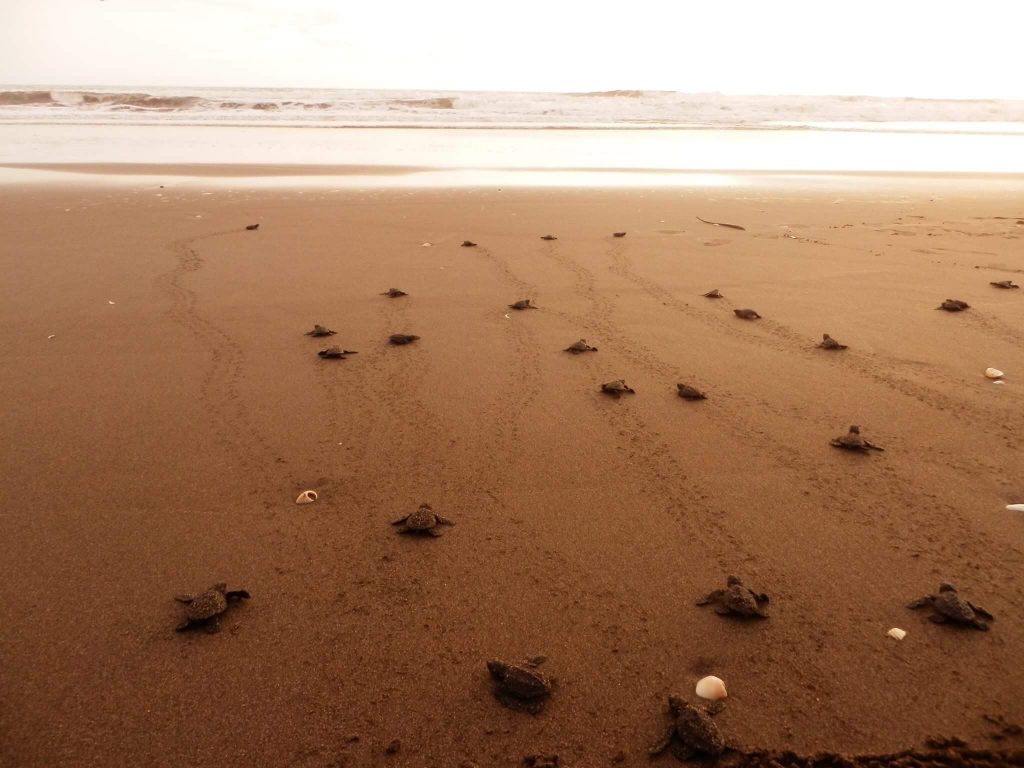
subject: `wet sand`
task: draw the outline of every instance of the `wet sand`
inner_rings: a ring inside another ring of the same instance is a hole
[[[662,734],[668,693],[688,697],[703,674],[724,677],[731,697],[717,720],[732,745],[748,750],[882,754],[925,748],[927,738],[962,738],[986,765],[1022,764],[1024,712],[1024,517],[1003,507],[1024,501],[1024,291],[998,291],[988,281],[1024,278],[1024,189],[962,184],[657,190],[253,190],[139,182],[117,186],[8,187],[0,190],[2,403],[0,604],[3,608],[0,764],[14,766],[518,766],[526,754],[560,754],[563,766],[650,765],[646,750]],[[543,715],[507,711],[492,696],[485,661],[541,655],[558,685]],[[938,626],[904,605],[949,579],[997,617],[989,633]],[[183,610],[171,597],[223,581],[254,596],[225,615],[219,635],[172,632]],[[771,595],[771,619],[748,625],[693,605],[732,572]],[[388,523],[426,502],[457,523],[438,540],[399,536]],[[855,422],[885,453],[853,456],[828,445]],[[302,335],[317,322],[339,331],[328,341],[359,352],[345,360],[319,360],[320,341]],[[620,377],[638,392],[615,401],[596,390]],[[675,396],[677,381],[705,390],[708,400],[690,403]],[[600,351],[575,357],[560,350],[582,336]],[[843,353],[814,348],[825,331],[850,347]],[[933,311],[948,296],[972,304],[961,314]],[[389,333],[420,334],[409,347],[387,347]],[[541,311],[511,313],[505,305],[526,297]],[[988,365],[1007,371],[1005,386],[982,377]],[[293,504],[302,489],[319,491],[315,505]],[[733,311],[753,307],[764,319],[745,323]],[[393,301],[378,294],[393,285],[411,294]],[[745,231],[712,227],[695,218],[744,225]],[[885,637],[890,626],[908,630],[903,642]]]

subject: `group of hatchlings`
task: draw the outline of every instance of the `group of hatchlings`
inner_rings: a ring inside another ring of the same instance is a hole
[[[722,707],[721,701],[705,706],[696,706],[675,695],[668,696],[669,722],[663,736],[649,751],[652,756],[667,750],[682,762],[697,756],[716,757],[730,749],[719,728],[712,718]],[[539,670],[545,658],[540,655],[517,664],[495,660],[487,661],[487,669],[495,684],[493,695],[507,708],[539,715],[554,689],[554,681]],[[211,633],[219,630],[219,619],[231,603],[251,598],[247,590],[227,590],[226,583],[219,583],[196,595],[179,595],[174,598],[185,606],[185,616],[176,628],[180,631],[201,626]],[[994,617],[984,609],[962,598],[953,584],[942,582],[936,595],[926,595],[908,604],[908,608],[930,607],[933,611],[929,618],[936,623],[950,623],[986,630]],[[723,589],[715,590],[696,601],[696,605],[713,605],[716,614],[745,618],[767,619],[769,595],[749,590],[737,576],[729,576]],[[392,522],[399,533],[442,536],[442,526],[452,526],[455,522],[437,513],[425,502],[415,511]],[[850,451],[864,452],[883,449],[862,438],[859,427],[854,424],[846,434],[831,440],[831,445]],[[636,392],[622,378],[601,385],[600,391],[616,398]],[[342,359],[356,352],[333,345],[317,352],[323,359]],[[707,395],[690,385],[678,383],[677,394],[686,400],[704,400]],[[969,308],[967,302],[946,298],[937,309],[956,313]],[[598,351],[583,338],[563,350],[573,354]],[[839,352],[848,348],[826,333],[818,347]],[[389,344],[406,345],[421,338],[410,334],[394,334],[389,337]],[[753,309],[734,309],[734,315],[745,320],[761,319],[760,315]],[[336,332],[318,324],[306,334],[317,338],[331,336]],[[529,299],[521,299],[507,306],[514,310],[538,309]],[[409,295],[396,287],[382,293],[390,299]],[[1011,289],[1020,287],[1009,280],[990,283],[996,288]],[[725,298],[717,288],[702,295],[712,299]],[[474,247],[475,243],[464,241],[463,247]],[[556,240],[555,236],[547,235],[541,239]]]
[[[861,438],[859,426],[853,425],[847,434],[830,440],[833,446],[851,451],[864,452],[883,449]],[[628,385],[623,378],[601,384],[599,391],[617,399],[626,394],[635,394],[636,390]],[[680,398],[691,401],[706,400],[707,396],[704,392],[686,383],[677,383],[677,394]],[[318,351],[318,355],[325,359],[343,359],[357,352],[334,345]],[[590,345],[585,339],[580,339],[563,350],[574,355],[589,352],[597,352],[598,348]],[[849,348],[825,333],[822,341],[817,346],[822,349],[840,351]],[[421,338],[415,334],[392,334],[388,340],[391,345],[407,345]],[[311,331],[307,331],[306,335],[319,338],[335,335],[335,331],[316,323]],[[509,308],[517,311],[539,309],[530,299],[522,299],[509,304]],[[760,315],[752,309],[737,309],[733,312],[742,319],[760,319]],[[392,298],[404,297],[409,293],[393,287],[380,294]],[[725,298],[717,288],[702,295],[708,298]],[[1018,286],[1009,281],[991,284],[1006,288]],[[954,300],[946,300],[960,305],[955,311],[967,308],[967,303]],[[436,522],[426,530],[435,530]],[[546,235],[544,239],[558,239]]]
[[[682,762],[695,757],[717,757],[730,749],[713,717],[725,706],[720,700],[705,706],[690,704],[678,695],[669,695],[668,700],[669,723],[661,739],[648,750],[653,757],[667,750]],[[499,702],[510,709],[535,715],[543,711],[557,683],[539,669],[546,657],[537,656],[518,663],[510,663],[494,659],[485,664],[494,683],[493,694]],[[926,595],[908,604],[908,608],[930,607],[933,612],[929,619],[936,623],[951,623],[986,630],[994,617],[984,609],[962,598],[953,584],[942,582],[936,595]],[[220,617],[234,601],[251,598],[247,590],[228,591],[226,583],[219,583],[196,595],[179,595],[174,598],[185,605],[185,617],[176,629],[180,631],[200,626],[211,632],[218,631]],[[739,577],[729,575],[724,588],[714,590],[696,601],[697,606],[713,605],[716,614],[744,619],[767,619],[770,599],[767,594],[750,590]],[[436,536],[436,525],[453,523],[433,512],[429,505],[423,504],[417,511],[393,522],[404,533],[425,533]]]

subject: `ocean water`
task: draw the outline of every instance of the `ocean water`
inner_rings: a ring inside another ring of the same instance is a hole
[[[450,127],[580,127],[599,128],[744,127],[771,128],[800,127],[876,128],[883,122],[888,130],[924,130],[944,123],[943,130],[1014,131],[1024,122],[1024,102],[989,100],[964,101],[880,98],[861,96],[744,96],[625,90],[585,93],[527,93],[501,92],[265,89],[57,87],[37,86],[0,86],[0,122],[73,122],[188,124]]]
[[[76,89],[0,87],[0,166],[8,167],[0,181],[23,180],[10,166],[111,166],[152,166],[155,173],[187,175],[237,175],[266,178],[332,176],[376,185],[508,183],[533,184],[645,185],[734,183],[742,174],[874,174],[897,173],[1024,174],[1024,102],[881,99],[866,97],[751,97],[635,91],[574,94],[289,90],[275,89]]]

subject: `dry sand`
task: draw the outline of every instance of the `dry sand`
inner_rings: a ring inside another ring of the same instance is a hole
[[[253,191],[152,185],[139,181],[119,186],[9,187],[0,192],[2,487],[0,763],[6,766],[518,766],[526,754],[560,754],[564,767],[643,765],[665,722],[665,698],[710,673],[725,678],[731,696],[717,723],[742,749],[884,753],[923,747],[928,737],[964,739],[986,764],[1024,764],[1024,515],[1003,508],[1024,501],[1024,292],[993,289],[988,281],[1024,276],[1024,194],[936,182],[935,187],[822,189]],[[485,661],[542,654],[559,687],[538,717],[505,710],[492,696]],[[989,633],[937,626],[904,605],[948,578],[997,617]],[[172,632],[182,612],[171,596],[223,580],[254,595],[226,615],[220,635]],[[771,619],[751,625],[723,619],[693,603],[732,572],[772,595]],[[458,523],[439,540],[398,536],[388,523],[426,501]],[[336,329],[335,342],[360,353],[340,362],[318,359],[319,341],[302,335],[317,322]],[[828,445],[853,422],[886,453],[851,456]],[[601,382],[623,377],[638,393],[617,401],[597,393]],[[706,402],[685,402],[674,394],[677,381],[706,390]],[[814,348],[825,331],[851,348],[836,354]],[[582,336],[600,351],[576,357],[560,351]],[[933,311],[948,296],[972,304],[960,315]],[[408,348],[383,343],[394,331],[423,336]],[[754,307],[765,319],[747,323],[732,316],[733,307]],[[530,297],[541,311],[509,313],[507,303]],[[308,487],[321,492],[318,503],[296,507],[294,497]],[[1005,386],[982,378],[988,365],[1007,371]],[[710,227],[694,217],[743,225],[746,231]],[[395,285],[411,295],[394,301],[377,294]],[[884,635],[892,626],[909,631],[902,643]]]

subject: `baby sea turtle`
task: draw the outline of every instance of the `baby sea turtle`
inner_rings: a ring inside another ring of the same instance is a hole
[[[536,668],[536,664],[528,662],[521,664],[508,664],[498,660],[487,661],[488,670],[497,684],[494,690],[495,697],[508,708],[533,714],[538,714],[543,710],[547,697],[551,694],[553,686],[551,681]]]
[[[971,307],[969,304],[963,301],[954,299],[950,299],[946,298],[936,309],[940,310],[944,310],[948,312],[959,312]]]
[[[328,359],[345,359],[346,355],[353,354],[357,354],[357,352],[343,349],[342,347],[335,345],[319,351],[318,354],[321,358]]]
[[[312,330],[305,333],[305,335],[316,337],[321,337],[335,335],[336,332],[318,324],[315,324]]]
[[[863,439],[860,434],[860,428],[856,425],[852,425],[847,434],[833,439],[829,442],[835,447],[847,450],[866,452],[870,450],[884,451],[884,449]]]
[[[465,240],[461,243],[461,247],[476,247],[477,245],[478,244],[469,240]]]
[[[536,309],[539,308],[533,305],[532,306],[530,298],[516,301],[512,304],[508,305],[509,308],[517,310]]]
[[[618,399],[622,394],[627,393],[634,394],[635,390],[627,386],[624,380],[622,379],[609,382],[601,385],[601,391]]]
[[[390,288],[386,291],[381,294],[391,298],[401,297],[409,294],[399,289],[395,288]]]
[[[389,343],[395,345],[406,345],[420,339],[420,337],[416,335],[406,334],[393,334],[389,336]]]
[[[698,389],[683,383],[677,383],[678,396],[684,399],[691,400],[699,400],[706,399],[706,395]]]
[[[260,224],[258,223],[250,225],[246,225],[246,230],[250,231],[254,231],[259,229]]]
[[[768,618],[767,607],[769,600],[768,594],[756,593],[744,586],[742,580],[738,577],[730,575],[727,579],[726,589],[719,589],[712,592],[697,601],[697,605],[715,604],[715,612],[720,615],[732,614],[747,618]]]
[[[754,309],[734,309],[734,314],[739,318],[747,320],[760,319],[761,317]]]
[[[177,595],[173,598],[185,605],[185,619],[176,627],[176,631],[182,631],[195,626],[203,626],[208,632],[213,633],[219,631],[219,616],[227,610],[229,600],[249,599],[251,595],[245,590],[226,591],[226,583],[217,583],[204,592],[194,595]]]
[[[627,233],[628,232],[615,232],[614,234],[613,232],[613,237],[620,238],[625,237]]]
[[[948,582],[944,582],[939,585],[938,595],[927,595],[909,603],[907,607],[913,609],[929,606],[935,611],[928,619],[936,623],[952,622],[972,626],[977,629],[987,631],[989,627],[982,618],[993,622],[994,618],[990,613],[960,597],[955,586]]]
[[[564,351],[576,354],[592,351],[597,352],[598,348],[588,345],[585,339],[580,339],[565,349]]]
[[[558,239],[557,237],[549,234],[547,234],[541,237],[542,240],[549,241],[553,241]]]
[[[823,341],[817,345],[819,347],[828,350],[845,350],[849,346],[839,343],[828,334],[826,332],[823,336]]]
[[[1003,289],[1017,289],[1021,288],[1011,280],[1004,280],[1002,281],[994,281],[990,282],[990,285]]]
[[[707,298],[714,298],[712,299],[724,298],[719,289],[714,289],[701,295]]]
[[[663,739],[649,749],[650,755],[659,755],[667,749],[680,761],[686,761],[697,755],[708,757],[719,757],[726,749],[725,741],[719,729],[707,711],[686,702],[679,696],[670,695],[668,701],[671,720]]]
[[[395,526],[399,526],[398,533],[426,534],[435,537],[440,537],[444,533],[436,526],[443,525],[453,526],[454,522],[435,513],[430,504],[424,503],[414,512],[391,523]]]

